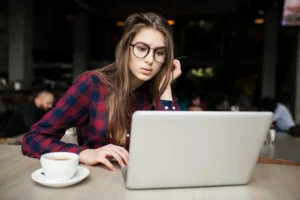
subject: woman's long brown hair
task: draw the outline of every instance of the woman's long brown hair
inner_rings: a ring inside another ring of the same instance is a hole
[[[129,59],[130,43],[136,34],[144,28],[152,28],[164,34],[167,53],[167,59],[158,74],[150,80],[150,93],[152,101],[152,106],[156,107],[156,102],[163,93],[167,86],[171,77],[174,55],[173,33],[171,27],[165,18],[155,13],[138,13],[130,16],[126,19],[123,32],[123,35],[117,46],[115,54],[115,62],[103,68],[97,69],[96,71],[110,88],[110,93],[107,104],[109,112],[109,122],[108,129],[109,131],[108,136],[116,140],[119,145],[126,146],[126,138],[127,130],[133,110],[132,105],[133,99],[131,95],[130,81],[131,73],[129,65]],[[159,86],[166,74],[166,78],[159,89]]]

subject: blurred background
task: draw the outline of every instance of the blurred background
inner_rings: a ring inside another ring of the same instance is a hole
[[[195,96],[199,95],[201,100],[201,110],[243,110],[247,111],[260,110],[261,99],[266,96],[272,96],[289,108],[296,122],[300,124],[300,55],[298,51],[300,42],[300,37],[298,25],[299,0],[289,0],[288,2],[298,4],[291,9],[286,10],[287,1],[277,0],[203,0],[197,1],[187,0],[183,1],[175,0],[130,1],[68,0],[0,0],[0,107],[1,125],[4,125],[14,111],[21,105],[41,90],[48,89],[54,92],[58,99],[62,96],[78,75],[87,70],[102,67],[114,61],[114,50],[122,34],[122,30],[126,17],[135,12],[158,12],[168,19],[173,28],[176,51],[176,57],[187,56],[181,60],[183,73],[179,79],[174,83],[174,91],[180,100],[183,110],[188,109],[189,101]]]

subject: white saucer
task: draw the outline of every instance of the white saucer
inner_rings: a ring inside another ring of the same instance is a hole
[[[49,180],[43,173],[43,169],[41,168],[37,170],[32,173],[31,178],[36,182],[42,185],[48,186],[51,187],[64,187],[72,185],[77,183],[81,181],[87,177],[89,175],[90,171],[86,168],[82,166],[78,166],[77,172],[75,174],[72,178],[66,181],[61,181]]]

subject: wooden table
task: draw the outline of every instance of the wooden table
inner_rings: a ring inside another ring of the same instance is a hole
[[[115,200],[128,199],[132,200],[139,199],[171,200],[182,199],[186,200],[191,199],[203,200],[212,199],[265,200],[300,200],[300,167],[296,166],[277,165],[269,164],[257,164],[254,170],[251,181],[248,185],[243,186],[192,188],[169,189],[151,190],[129,190],[125,188],[123,178],[120,169],[115,172],[111,172],[101,165],[93,166],[86,166],[91,172],[87,178],[78,184],[64,188],[52,188],[43,186],[36,183],[31,179],[31,173],[40,167],[39,160],[26,157],[21,154],[21,150],[19,145],[0,145],[0,200],[13,200],[17,199],[28,200],[33,200],[38,199],[47,200],[62,199],[66,200],[87,199],[117,199]]]

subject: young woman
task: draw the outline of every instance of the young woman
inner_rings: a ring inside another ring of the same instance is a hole
[[[181,75],[181,63],[173,57],[174,53],[172,30],[166,19],[156,13],[138,13],[128,17],[125,23],[123,35],[116,49],[115,62],[103,68],[86,72],[78,78],[52,110],[47,113],[41,120],[31,127],[30,132],[25,135],[22,142],[22,153],[30,157],[39,158],[43,153],[58,151],[74,152],[79,154],[81,162],[87,165],[102,163],[112,170],[116,169],[108,159],[113,157],[122,166],[128,164],[129,155],[128,151],[131,116],[135,110],[179,110],[178,100],[172,95],[171,82]],[[66,129],[73,126],[77,128],[77,137],[78,145],[66,143],[60,141]]]

